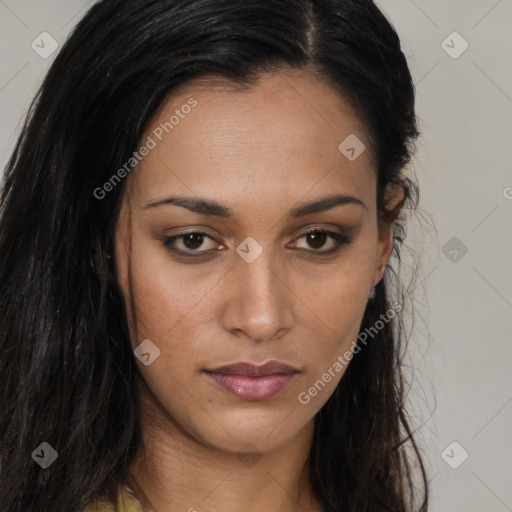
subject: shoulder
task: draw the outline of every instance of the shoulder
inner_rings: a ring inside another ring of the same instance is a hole
[[[116,510],[114,504],[104,499],[100,499],[88,506],[83,512],[143,512],[142,508],[140,503],[129,486],[124,483],[119,489],[118,495],[121,506],[121,510]]]

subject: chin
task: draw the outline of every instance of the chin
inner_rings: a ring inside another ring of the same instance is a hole
[[[241,453],[254,451],[254,446],[258,452],[268,452],[279,448],[295,437],[304,426],[304,424],[298,424],[293,415],[282,409],[274,412],[266,411],[253,412],[247,411],[239,411],[229,414],[218,415],[215,421],[211,419],[206,423],[202,422],[200,427],[196,431],[205,443],[221,450],[233,453]],[[203,429],[208,424],[208,430]]]

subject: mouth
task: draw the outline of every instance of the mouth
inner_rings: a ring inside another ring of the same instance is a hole
[[[262,400],[274,396],[284,389],[299,371],[283,363],[276,361],[270,361],[260,366],[251,363],[241,362],[222,366],[211,370],[204,371],[210,380],[215,384],[232,395],[243,400],[252,401]]]

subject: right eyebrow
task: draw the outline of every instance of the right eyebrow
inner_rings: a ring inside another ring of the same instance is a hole
[[[172,204],[185,208],[193,212],[204,215],[209,215],[227,218],[233,217],[234,215],[233,211],[229,208],[215,201],[202,198],[179,196],[175,195],[163,199],[152,202],[150,202],[143,207],[144,210],[151,208],[155,208],[163,205]]]

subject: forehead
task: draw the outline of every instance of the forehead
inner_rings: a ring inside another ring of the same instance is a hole
[[[302,73],[286,71],[262,77],[256,84],[246,88],[216,77],[204,77],[188,82],[172,92],[155,113],[140,142],[152,140],[154,146],[134,172],[142,200],[156,199],[170,192],[191,193],[204,196],[212,195],[225,197],[252,189],[255,193],[280,193],[293,196],[302,196],[319,185],[325,190],[334,187],[355,195],[368,195],[369,183],[375,178],[370,152],[366,150],[354,161],[350,161],[340,150],[339,145],[349,137],[355,136],[369,149],[369,141],[362,121],[343,98],[328,85]]]

